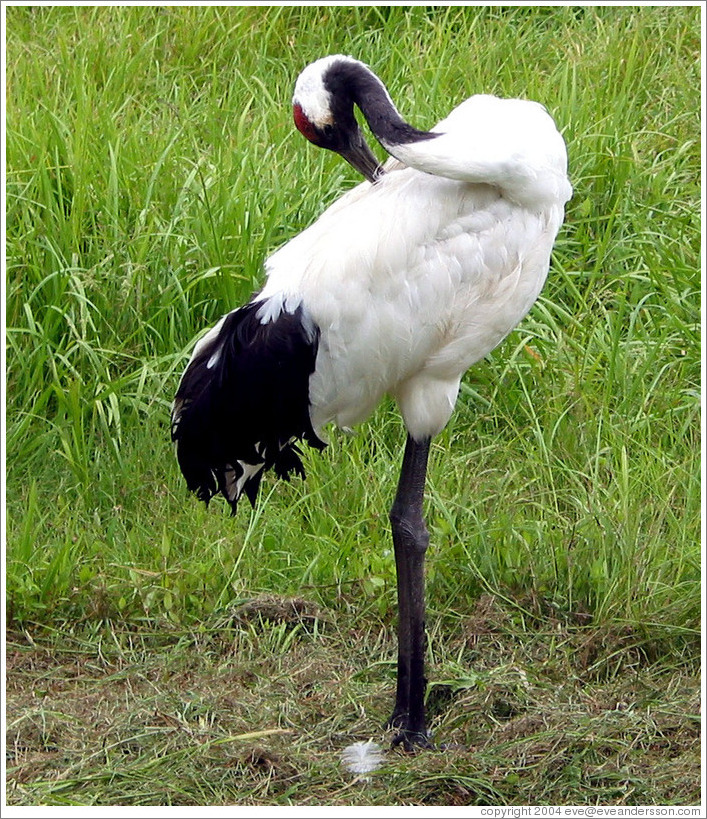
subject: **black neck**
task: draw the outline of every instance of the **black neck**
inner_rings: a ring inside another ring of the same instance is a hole
[[[353,116],[352,104],[357,105],[362,112],[372,132],[383,146],[405,144],[434,138],[436,134],[419,130],[404,121],[392,103],[383,83],[368,69],[361,63],[342,61],[332,64],[324,78],[324,84],[332,96],[333,106],[340,109],[337,113],[337,119]]]

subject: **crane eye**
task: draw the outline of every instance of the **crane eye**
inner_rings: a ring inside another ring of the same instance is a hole
[[[325,124],[322,129],[323,134],[327,137],[331,137],[333,135],[334,131],[334,127],[330,124]]]

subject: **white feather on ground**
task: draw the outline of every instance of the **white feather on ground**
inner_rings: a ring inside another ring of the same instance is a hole
[[[384,759],[382,748],[371,740],[364,742],[358,742],[344,748],[341,754],[341,759],[342,763],[350,773],[357,775],[364,775],[373,771],[380,767],[383,763]]]

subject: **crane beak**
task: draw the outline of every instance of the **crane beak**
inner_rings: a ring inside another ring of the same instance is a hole
[[[347,147],[338,150],[338,152],[351,166],[365,177],[369,182],[374,183],[385,173],[382,166],[371,150],[360,131]]]

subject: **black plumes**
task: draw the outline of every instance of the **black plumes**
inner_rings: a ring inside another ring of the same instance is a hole
[[[190,362],[183,376],[175,398],[172,416],[172,438],[176,444],[177,458],[190,490],[207,503],[218,491],[227,499],[234,513],[242,492],[254,505],[262,474],[271,467],[279,478],[289,479],[291,472],[304,477],[304,470],[296,443],[300,439],[319,450],[325,446],[312,429],[309,412],[309,378],[314,369],[320,333],[299,307],[292,313],[283,312],[273,321],[263,324],[256,315],[263,302],[253,302],[226,316],[216,336],[201,348]]]

